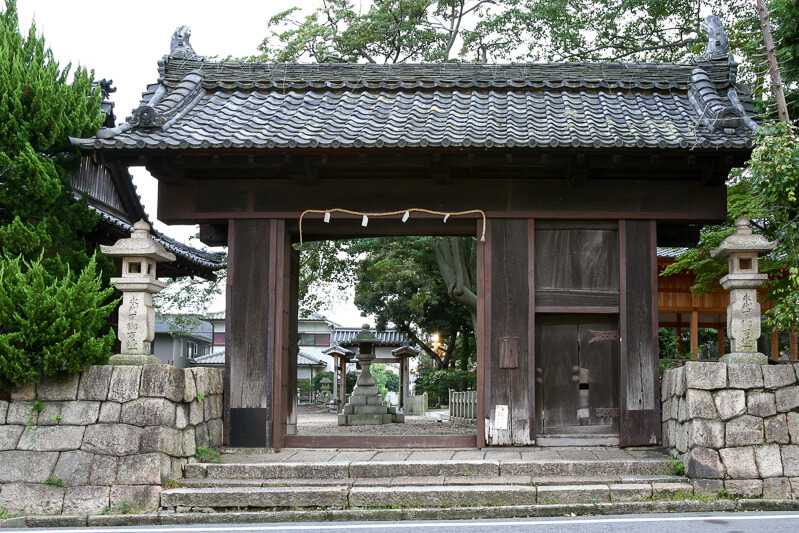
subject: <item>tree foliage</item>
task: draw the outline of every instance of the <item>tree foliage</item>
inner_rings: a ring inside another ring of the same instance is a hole
[[[107,363],[115,334],[111,331],[104,335],[99,334],[118,301],[109,301],[113,288],[105,287],[96,270],[96,261],[94,255],[78,275],[69,270],[66,275],[56,278],[51,275],[40,260],[25,261],[21,258],[4,260],[0,265],[0,390],[9,390],[28,383],[37,382],[44,376],[57,377],[78,372],[91,365]]]
[[[5,11],[0,14],[0,251],[15,256],[20,254],[29,259],[38,258],[44,250],[43,265],[53,274],[64,275],[70,269],[79,269],[88,264],[89,256],[83,236],[95,227],[98,217],[87,209],[85,203],[74,203],[68,179],[69,172],[75,169],[79,159],[69,143],[68,136],[85,137],[93,135],[103,122],[100,107],[101,91],[92,89],[92,73],[79,66],[69,82],[71,65],[61,68],[42,37],[37,35],[33,24],[25,37],[19,31],[16,1],[7,0]],[[101,267],[111,273],[112,262],[98,258]]]

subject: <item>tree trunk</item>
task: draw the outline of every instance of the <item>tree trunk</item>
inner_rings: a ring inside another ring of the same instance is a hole
[[[778,62],[775,51],[775,45],[770,25],[769,14],[764,0],[756,0],[757,9],[760,20],[763,36],[766,56],[778,113],[779,120],[783,122],[789,122],[789,116]]]
[[[438,269],[447,287],[449,296],[456,302],[466,306],[470,313],[474,330],[476,332],[476,317],[477,305],[476,284],[477,276],[476,253],[476,239],[468,237],[454,237],[437,240],[434,244],[434,252]]]

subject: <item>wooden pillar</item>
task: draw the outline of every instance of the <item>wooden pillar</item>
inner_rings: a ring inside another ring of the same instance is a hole
[[[797,330],[794,326],[791,330],[789,337],[790,341],[790,360],[795,361],[799,360],[799,343],[797,337]]]
[[[408,387],[409,375],[408,377],[409,365],[408,358],[403,356],[400,360],[400,381],[398,405],[400,408],[404,408],[404,402],[406,397],[408,393],[407,389]]]
[[[690,341],[691,359],[698,359],[699,336],[698,333],[698,312],[695,306],[691,314],[690,325]]]
[[[623,290],[620,301],[620,328],[621,412],[620,442],[622,446],[646,445],[659,442],[661,432],[661,419],[659,405],[658,339],[656,225],[655,221],[640,220],[619,220],[620,263],[621,281]]]
[[[339,377],[338,364],[339,357],[335,354],[333,357],[333,389],[332,394],[333,398],[338,398],[338,381]]]
[[[226,404],[229,445],[235,447],[273,447],[275,412],[280,412],[280,402],[274,388],[276,364],[280,364],[282,336],[277,333],[281,329],[282,314],[277,311],[277,290],[283,277],[283,262],[281,256],[285,226],[283,221],[266,219],[238,219],[229,221],[227,296],[226,375],[228,395]]]
[[[342,356],[340,360],[340,364],[341,382],[339,394],[340,394],[339,411],[341,411],[346,402],[346,369],[347,359]]]
[[[779,331],[776,329],[772,329],[770,337],[770,343],[771,359],[775,361],[779,359]]]
[[[487,254],[490,255],[491,271],[487,290],[491,298],[488,308],[489,316],[487,323],[490,332],[486,347],[486,370],[489,374],[488,379],[490,406],[485,415],[489,419],[487,445],[531,445],[534,432],[534,409],[530,400],[530,380],[535,379],[529,364],[529,343],[532,333],[529,329],[530,307],[530,284],[528,267],[530,242],[528,238],[530,227],[526,219],[491,219],[488,228],[489,238]]]

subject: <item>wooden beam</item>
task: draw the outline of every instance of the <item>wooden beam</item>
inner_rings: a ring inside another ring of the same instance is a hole
[[[770,336],[770,341],[771,359],[775,361],[779,359],[779,331],[776,329],[772,329]]]
[[[718,348],[718,352],[717,354],[720,359],[724,355],[725,351],[725,332],[724,328],[717,328],[718,334],[717,338]]]
[[[698,312],[695,307],[691,314],[690,331],[690,341],[691,359],[698,359],[698,349],[699,345],[698,343],[699,339],[698,332]]]
[[[799,360],[799,341],[797,338],[797,331],[796,327],[793,327],[790,332],[789,336],[790,342],[790,360],[795,361]]]

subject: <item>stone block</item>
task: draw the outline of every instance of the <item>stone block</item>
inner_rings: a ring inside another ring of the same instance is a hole
[[[668,498],[685,494],[693,494],[693,486],[688,483],[658,482],[654,482],[652,485],[653,497],[654,499],[663,498]]]
[[[20,387],[17,391],[11,393],[10,398],[13,401],[33,401],[37,399],[36,392],[36,386],[33,382]]]
[[[42,483],[51,475],[56,464],[59,454],[58,452],[44,452],[22,451],[13,450],[0,452],[0,483],[15,483],[19,482]]]
[[[30,425],[36,424],[37,418],[36,413],[32,413],[33,401],[12,401],[8,407],[6,424],[13,424],[28,425],[31,420],[34,422]]]
[[[725,439],[725,423],[717,420],[695,419],[686,423],[688,430],[688,447],[691,448],[697,446],[716,449],[724,447]]]
[[[98,418],[98,423],[117,423],[120,421],[120,417],[122,404],[117,402],[112,402],[108,401],[106,402],[102,402]]]
[[[778,412],[787,412],[799,410],[799,386],[791,386],[776,390],[775,394],[776,406]]]
[[[104,508],[109,506],[110,487],[106,486],[82,486],[78,487],[69,487],[66,491],[64,499],[63,510],[63,515],[78,515],[82,516],[99,515],[103,512]]]
[[[2,400],[0,400],[0,424],[5,424],[6,422],[6,418],[9,404],[8,401]]]
[[[191,402],[195,400],[197,396],[197,390],[194,375],[193,369],[185,369],[184,378],[184,387],[183,402]]]
[[[221,393],[221,391],[215,391],[213,373],[211,368],[203,367],[192,368],[191,371],[194,376],[197,394],[207,397],[212,394],[217,393]]]
[[[130,500],[134,512],[149,512],[158,510],[160,506],[160,496],[162,489],[159,485],[145,485],[141,486],[123,485],[119,485],[110,487],[110,496],[109,500],[112,507],[123,500]]]
[[[727,365],[723,363],[713,362],[689,362],[684,365],[685,370],[686,386],[689,389],[713,390],[718,389],[723,389],[727,387]]]
[[[726,446],[737,446],[758,445],[764,443],[763,424],[763,419],[749,415],[745,415],[726,422]]]
[[[684,395],[687,389],[686,382],[685,371],[685,367],[680,367],[680,368],[673,370],[674,374],[674,396],[680,396]]]
[[[124,424],[99,424],[87,427],[82,448],[87,451],[104,455],[124,456],[134,454],[139,451],[142,431],[140,428]]]
[[[136,485],[161,484],[167,476],[170,469],[169,457],[161,453],[140,453],[140,454],[123,457],[120,458],[117,473],[117,479],[116,483],[119,485]]]
[[[0,425],[0,451],[9,450],[14,450],[25,428],[23,425]]]
[[[194,428],[188,428],[183,431],[183,451],[186,457],[193,457],[196,451],[197,446],[196,443],[196,433]]]
[[[787,423],[785,414],[780,414],[764,420],[765,440],[768,443],[789,444],[790,440],[788,432]]]
[[[709,392],[705,390],[690,389],[686,392],[684,406],[686,413],[686,419],[693,419],[700,418],[713,420],[719,418],[715,408],[713,395]]]
[[[205,422],[216,418],[222,418],[223,410],[222,394],[214,394],[207,397],[204,403],[205,410],[204,412]]]
[[[790,483],[791,485],[791,489],[792,495],[795,495],[799,500],[799,477],[794,477],[796,478],[789,478]]]
[[[685,456],[684,461],[686,468],[686,473],[689,477],[694,478],[723,479],[725,473],[724,468],[717,451],[711,449],[700,447],[695,447],[688,452]]]
[[[792,445],[793,444],[799,444],[799,413],[793,412],[786,414],[786,421]]]
[[[747,414],[764,418],[776,414],[776,406],[774,393],[770,392],[754,391],[747,392]]]
[[[82,426],[36,426],[29,428],[24,432],[17,445],[17,449],[21,450],[40,451],[63,451],[80,449],[82,444],[85,428]]]
[[[140,396],[147,397],[164,397],[174,402],[179,402],[183,400],[185,386],[184,371],[171,365],[145,365],[142,370]]]
[[[209,378],[210,384],[210,390],[211,394],[224,394],[224,370],[217,368],[208,368],[210,374]]]
[[[742,498],[761,498],[763,493],[763,481],[759,479],[754,480],[725,480],[724,485],[733,497]]]
[[[762,370],[763,366],[754,364],[730,364],[727,370],[730,389],[752,389],[763,388],[764,384]]]
[[[189,424],[195,426],[204,422],[204,408],[203,403],[196,400],[190,403],[189,408]]]
[[[693,493],[699,495],[710,497],[716,497],[721,489],[724,487],[724,481],[717,479],[696,479],[691,481],[693,488]]]
[[[13,483],[2,486],[3,505],[9,514],[32,515],[52,515],[61,514],[63,506],[65,492],[63,488],[41,484],[25,483]]]
[[[549,504],[590,503],[593,502],[606,502],[610,501],[610,488],[606,485],[563,485],[559,486],[542,486],[538,487],[538,504],[542,505]]]
[[[662,440],[664,448],[676,448],[677,434],[677,421],[669,419],[662,423]]]
[[[172,456],[183,456],[183,435],[181,431],[174,428],[163,426],[150,426],[143,429],[140,451],[140,453],[158,452],[162,452]]]
[[[175,404],[165,398],[145,397],[123,404],[120,419],[122,423],[139,426],[153,426],[160,425],[173,426],[175,422]]]
[[[221,418],[217,418],[207,422],[209,441],[209,445],[213,447],[217,447],[222,446],[223,438],[223,423]]]
[[[44,409],[40,412],[36,421],[36,424],[41,426],[52,425],[59,425],[61,417],[62,402],[46,402],[44,405]]]
[[[750,447],[740,447],[738,448],[726,448],[719,451],[722,460],[727,470],[728,477],[734,479],[755,479],[759,477],[758,470],[755,457],[754,448]]]
[[[94,454],[78,450],[61,453],[55,467],[52,475],[57,478],[61,479],[66,486],[79,486],[89,484],[90,472]]]
[[[101,405],[99,401],[70,401],[62,404],[60,416],[61,416],[60,423],[64,425],[88,425],[97,423]]]
[[[787,445],[785,446],[781,446],[781,454],[783,466],[783,475],[789,477],[799,477],[799,446],[795,445]]]
[[[677,434],[677,440],[676,444],[677,450],[681,453],[685,453],[690,449],[689,442],[689,424],[678,424],[676,432]]]
[[[42,401],[63,401],[76,400],[77,396],[80,374],[71,374],[60,379],[45,377],[37,386],[37,398]]]
[[[195,426],[195,441],[197,447],[204,446],[209,446],[210,436],[208,431],[208,427],[206,423],[202,423]]]
[[[755,456],[760,478],[782,477],[783,473],[783,469],[781,455],[779,446],[775,444],[770,444],[755,448]]]
[[[746,395],[743,390],[735,389],[721,390],[713,394],[713,397],[718,414],[722,420],[728,420],[746,413]]]
[[[674,385],[673,373],[670,368],[663,372],[661,379],[661,404],[665,404],[673,395]]]
[[[111,384],[112,374],[114,367],[105,365],[103,366],[92,366],[84,370],[81,375],[77,398],[78,400],[99,401],[105,401],[108,396]]]
[[[186,428],[189,424],[189,405],[184,403],[177,403],[176,406],[176,410],[175,427],[178,429],[182,429]]]
[[[111,485],[115,482],[117,475],[119,461],[119,457],[104,455],[95,455],[91,465],[89,481],[90,485]]]
[[[779,478],[769,478],[763,480],[763,498],[766,499],[785,499],[783,500],[791,499],[792,495],[790,482],[788,478],[781,477]]]
[[[107,398],[108,400],[123,403],[137,399],[139,395],[141,375],[141,366],[115,365],[113,369]]]
[[[773,390],[795,384],[797,380],[796,372],[794,370],[791,365],[764,365],[762,369],[764,381],[764,388]]]

